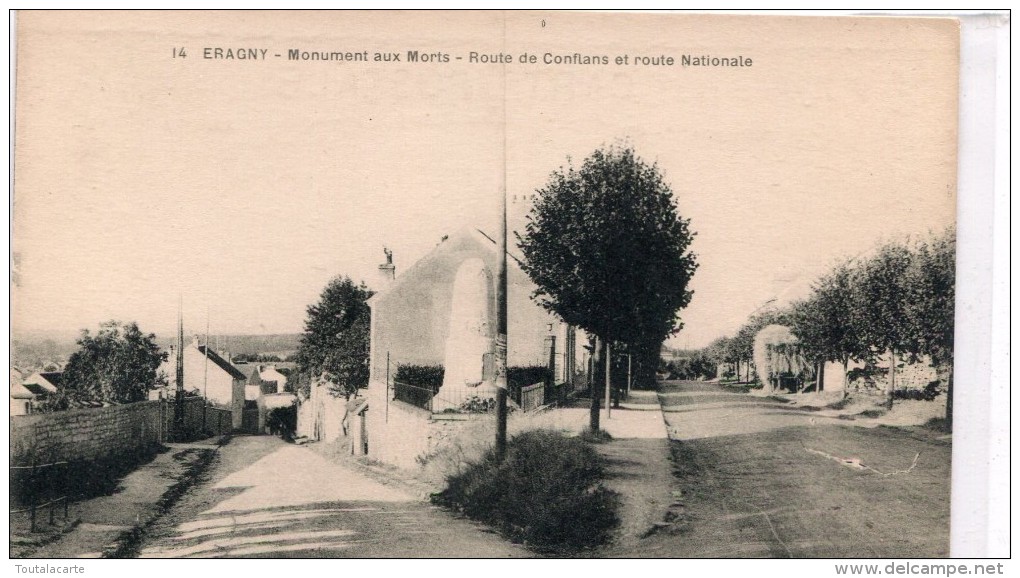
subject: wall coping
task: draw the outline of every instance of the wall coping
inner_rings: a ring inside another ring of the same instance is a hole
[[[432,421],[478,421],[484,419],[491,419],[493,418],[492,414],[486,413],[457,413],[452,412],[448,413],[432,413]]]
[[[93,408],[79,408],[49,412],[10,416],[12,426],[23,425],[29,425],[35,422],[59,418],[71,418],[79,416],[87,416],[105,413],[111,413],[121,411],[126,411],[139,410],[149,405],[162,403],[162,400],[145,400],[137,402]]]

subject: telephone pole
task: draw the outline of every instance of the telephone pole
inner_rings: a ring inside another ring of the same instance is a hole
[[[179,304],[178,325],[177,345],[175,361],[175,378],[176,382],[174,416],[174,433],[173,438],[177,441],[183,435],[184,423],[184,372],[183,349],[184,338],[183,337],[183,326],[182,297]]]
[[[506,193],[505,188],[501,191],[502,211],[500,229],[500,234],[498,240],[498,276],[496,289],[497,327],[495,346],[495,363],[497,403],[497,411],[496,444],[495,448],[497,460],[501,463],[505,457],[507,438],[507,370],[508,339],[507,292],[507,214]]]
[[[208,365],[209,355],[209,313],[207,308],[207,327],[205,339],[205,353],[204,368],[203,391],[202,429],[202,433],[204,436],[206,430],[207,398]]]

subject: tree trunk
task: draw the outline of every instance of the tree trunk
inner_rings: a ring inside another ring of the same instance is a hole
[[[824,385],[824,379],[825,361],[820,361],[818,364],[818,368],[816,376],[816,389],[815,393],[819,395],[822,390]]]
[[[845,399],[848,397],[849,393],[848,363],[850,359],[846,358],[843,361],[842,391],[842,398]]]
[[[895,389],[896,361],[896,353],[895,349],[890,349],[889,370],[886,397],[887,395],[886,404],[887,409],[891,410],[893,406],[893,397]]]
[[[735,374],[734,378],[736,383],[740,383],[741,379],[740,378],[740,361],[738,360],[734,362],[735,370]]]
[[[592,355],[592,370],[589,376],[589,392],[591,400],[590,411],[590,421],[589,428],[593,434],[600,430],[600,386],[599,388],[600,363],[602,356],[602,339],[597,337]]]
[[[946,416],[948,430],[952,431],[953,419],[953,392],[954,374],[953,367],[950,365],[947,384]]]
[[[608,340],[605,345],[605,403],[607,411],[607,419],[611,419],[611,408],[612,404],[611,395],[611,368],[612,362],[610,346]]]

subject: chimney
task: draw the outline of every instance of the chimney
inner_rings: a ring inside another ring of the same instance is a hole
[[[378,266],[381,288],[385,288],[389,286],[395,278],[395,267],[393,263],[393,256],[392,251],[384,247],[384,253],[386,257],[386,262]]]

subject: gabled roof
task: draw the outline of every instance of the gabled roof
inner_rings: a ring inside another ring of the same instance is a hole
[[[11,390],[10,397],[14,399],[35,399],[38,394],[33,391],[31,387],[18,384],[11,384]],[[32,384],[33,387],[38,387],[41,391],[42,387]],[[46,393],[44,389],[42,393]]]
[[[45,372],[40,374],[44,378],[48,381],[55,386],[59,387],[62,383],[62,372]]]
[[[230,375],[233,379],[246,380],[247,376],[211,349],[204,345],[198,345],[197,349],[203,356],[208,355],[208,359]]]
[[[34,384],[40,386],[50,392],[55,392],[62,385],[62,372],[40,372],[30,376],[23,381],[23,385]]]
[[[32,383],[25,383],[20,386],[21,390],[25,390],[33,397],[45,396],[51,392],[40,384]],[[20,397],[19,395],[15,395],[15,391],[12,387],[12,392],[11,397]]]
[[[423,256],[402,274],[397,276],[389,285],[376,292],[366,302],[371,306],[375,303],[383,301],[386,296],[394,292],[405,283],[413,282],[416,270],[428,268],[440,254],[473,243],[485,251],[489,251],[495,255],[497,251],[497,244],[495,240],[483,231],[473,228],[464,227],[446,237],[434,248]],[[509,246],[507,253],[511,258],[508,262],[508,269],[522,272],[520,266],[521,260],[511,252]]]

